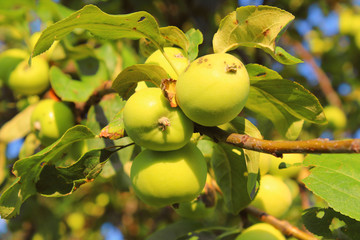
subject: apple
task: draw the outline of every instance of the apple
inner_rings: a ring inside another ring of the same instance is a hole
[[[261,177],[259,190],[255,198],[252,202],[251,205],[260,209],[273,216],[277,217],[281,217],[287,212],[290,207],[292,203],[292,195],[290,190],[288,186],[284,182],[281,178],[270,175],[265,175]]]
[[[338,129],[340,130],[345,128],[347,123],[347,119],[346,116],[343,111],[339,108],[335,106],[331,105],[324,107],[324,113],[328,121],[328,126],[333,129]]]
[[[290,166],[287,168],[280,168],[279,170],[279,165],[283,162],[289,164],[302,163],[304,159],[304,155],[299,153],[286,153],[288,154],[283,154],[283,157],[281,158],[269,155],[271,158],[270,166],[269,170],[269,174],[278,176],[284,178],[296,178],[301,170],[303,166]]]
[[[179,149],[184,146],[189,142],[193,132],[193,122],[184,115],[184,114],[179,107],[173,108],[163,94],[160,88],[144,88],[134,93],[127,101],[124,107],[123,117],[125,130],[127,134],[136,144],[149,149],[157,151],[167,151]]]
[[[176,99],[178,104],[188,118],[201,125],[208,126],[217,126],[230,121],[236,117],[242,110],[248,98],[250,86],[249,77],[246,68],[240,60],[230,54],[224,53],[216,53],[203,56],[192,62],[180,76],[176,84]]]
[[[29,53],[26,51],[21,49],[15,48],[11,48],[13,49],[8,49],[4,51],[0,54],[0,78],[4,83],[8,84],[8,80],[11,73],[16,67],[18,64],[24,60],[29,58]]]
[[[32,130],[43,145],[47,146],[50,145],[63,135],[67,130],[75,124],[74,116],[72,111],[65,103],[53,100],[54,99],[46,99],[40,101],[36,106],[33,111],[31,115],[31,128]]]
[[[262,175],[266,175],[269,171],[271,163],[272,155],[265,153],[260,153],[259,158],[259,166],[260,174]]]
[[[28,63],[28,60],[24,60],[18,64],[9,77],[8,84],[9,86],[15,93],[23,95],[35,95],[39,94],[43,92],[48,88],[49,84],[49,67],[47,61],[40,57],[36,57],[32,59],[31,67]]]
[[[165,54],[166,54],[176,70],[176,72],[173,68],[168,61],[164,56],[160,50],[157,50],[150,55],[145,62],[145,64],[155,64],[160,66],[168,73],[170,78],[174,79],[178,79],[178,74],[182,73],[186,68],[189,64],[189,62],[181,48],[169,47],[165,47],[164,50]]]
[[[189,143],[182,148],[172,151],[154,151],[147,149],[144,150],[136,156],[131,167],[130,176],[131,181],[135,194],[144,202],[149,205],[157,207],[161,207],[178,203],[191,201],[200,194],[205,185],[207,173],[207,167],[205,159],[199,149],[193,143]]]
[[[286,239],[282,233],[277,229],[271,225],[267,223],[257,223],[242,231],[240,235],[237,236],[235,240],[284,240]]]

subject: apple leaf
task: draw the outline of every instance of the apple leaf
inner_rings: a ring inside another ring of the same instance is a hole
[[[13,172],[17,178],[13,184],[0,196],[0,214],[2,218],[9,218],[13,217],[19,213],[20,207],[25,200],[31,196],[37,193],[36,185],[40,178],[45,165],[62,165],[66,159],[66,149],[76,142],[96,137],[86,126],[78,125],[68,129],[61,138],[51,145],[32,156],[18,160],[14,165]],[[64,178],[62,180],[75,183],[76,180]],[[90,169],[97,166],[89,164],[85,166]],[[67,193],[70,194],[71,190]]]
[[[248,192],[247,187],[248,178],[247,175],[247,170],[245,156],[243,149],[223,143],[218,143],[214,145],[214,149],[213,154],[211,160],[211,164],[214,171],[216,181],[223,194],[224,202],[226,207],[229,212],[233,214],[237,214],[251,202],[250,193]]]
[[[306,228],[313,233],[319,236],[323,236],[327,239],[341,239],[339,233],[348,237],[353,240],[360,239],[360,231],[359,233],[360,226],[360,222],[347,216],[345,216],[335,211],[331,208],[317,208],[315,207],[313,208],[306,209],[302,217],[302,219]]]
[[[257,64],[248,64],[245,66],[248,73],[249,74],[250,82],[259,80],[274,79],[282,79],[282,77],[279,73],[264,66]]]
[[[177,239],[181,239],[179,238],[189,235],[187,234],[203,227],[205,225],[204,224],[198,221],[187,219],[182,219],[180,220],[175,222],[171,224],[169,224],[157,231],[153,233],[148,237],[147,236],[146,240],[160,240]]]
[[[188,58],[190,62],[197,58],[198,54],[198,46],[203,43],[203,37],[202,32],[197,29],[191,28],[185,33],[188,39],[189,39]]]
[[[102,82],[108,80],[108,74],[106,68],[105,63],[93,57],[90,57],[82,59],[76,61],[79,70],[80,80],[75,80],[66,74],[61,71],[58,67],[52,66],[50,70],[50,79],[51,85],[56,93],[61,99],[65,101],[78,102],[83,102],[87,101],[92,94],[96,88],[100,86]]]
[[[306,157],[303,164],[306,166],[312,167],[310,170],[311,174],[303,180],[307,188],[311,190],[315,194],[322,198],[335,210],[345,215],[360,221],[360,167],[359,163],[360,157],[358,154],[325,154],[317,155],[311,154]]]
[[[126,100],[134,93],[137,86],[137,83],[142,81],[149,82],[155,86],[160,87],[161,81],[168,78],[168,75],[165,70],[161,67],[157,65],[151,64],[136,64],[125,69],[119,74],[113,82],[112,88],[116,90],[122,98]]]
[[[103,12],[97,7],[93,5],[87,5],[75,12],[68,17],[50,26],[44,30],[36,44],[32,55],[33,57],[49,49],[55,40],[60,40],[75,29],[77,28],[86,29],[94,35],[104,39],[114,39],[127,38],[134,39],[147,38],[159,48],[163,46],[164,40],[160,33],[158,25],[156,21],[152,15],[144,11],[135,12],[130,14],[116,15],[110,15]]]
[[[220,23],[219,29],[214,36],[213,41],[214,53],[227,52],[241,46],[259,48],[271,55],[274,59],[283,64],[296,64],[302,62],[300,59],[292,56],[279,46],[276,46],[276,42],[289,24],[294,18],[294,16],[288,12],[275,7],[265,6],[246,6],[244,7],[240,7],[226,16]]]
[[[31,114],[36,105],[37,104],[32,104],[27,107],[3,125],[0,129],[0,141],[5,142],[7,143],[19,138],[25,137],[31,130],[30,122]]]
[[[115,116],[110,122],[109,124],[102,129],[99,135],[99,137],[106,138],[113,140],[116,140],[120,138],[124,137],[125,133],[123,118],[123,107]]]
[[[247,186],[247,190],[251,199],[253,199],[255,195],[255,191],[257,184],[259,167],[259,163],[260,153],[256,151],[254,151],[243,149],[245,156],[246,164],[248,175]],[[246,134],[259,139],[263,138],[260,132],[251,122],[244,118],[240,117],[237,117],[231,121],[223,126],[225,126],[224,130],[234,133]]]
[[[316,97],[298,83],[284,79],[277,79],[255,80],[253,76],[250,76],[251,84],[249,97],[245,107],[249,110],[263,116],[271,121],[280,133],[290,139],[295,139],[298,135],[301,129],[304,120],[318,124],[326,124],[326,119],[321,105]]]

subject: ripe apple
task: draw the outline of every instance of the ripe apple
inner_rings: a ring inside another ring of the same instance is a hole
[[[145,62],[146,63],[152,64],[156,64],[160,66],[168,73],[170,78],[174,79],[178,79],[178,74],[182,73],[186,68],[189,64],[189,62],[182,50],[180,48],[170,47],[165,47],[164,50],[165,54],[166,54],[173,65],[175,67],[176,71],[173,68],[168,61],[164,56],[160,50],[157,50],[150,55]]]
[[[277,229],[271,225],[267,223],[258,223],[249,227],[242,231],[242,233],[234,240],[285,240],[285,238],[283,234]]]
[[[192,121],[205,126],[215,126],[223,124],[232,120],[240,113],[244,106],[248,97],[250,88],[249,77],[246,68],[240,60],[230,54],[224,53],[217,53],[203,56],[192,62],[180,76],[176,84],[176,99],[178,104],[188,118],[189,117]]]
[[[31,115],[31,127],[42,144],[46,146],[50,145],[63,135],[67,130],[75,124],[74,116],[71,110],[65,103],[53,100],[54,99],[46,99],[40,101],[34,109]]]
[[[190,201],[197,197],[201,192],[205,185],[207,173],[207,167],[205,159],[199,149],[194,144],[190,143],[180,149],[172,151],[154,151],[147,149],[144,150],[136,156],[131,167],[130,176],[133,188],[137,196],[145,203],[157,207],[161,207],[178,203]]]
[[[281,178],[270,175],[265,175],[261,177],[260,183],[260,187],[257,194],[255,198],[251,204],[252,205],[276,217],[280,217],[287,212],[290,207],[292,203],[292,198],[291,191]]]
[[[43,92],[48,88],[49,84],[49,67],[47,61],[40,57],[36,57],[32,59],[31,67],[28,64],[28,60],[24,60],[18,64],[9,77],[8,84],[9,86],[15,93],[23,95],[34,95],[39,94]]]
[[[127,101],[124,108],[124,126],[127,134],[136,144],[149,149],[157,151],[167,151],[179,149],[189,142],[193,132],[193,122],[186,117],[179,107],[175,108],[171,107],[169,102],[162,93],[161,89],[157,88],[144,88],[134,93]]]
[[[302,163],[304,159],[304,155],[303,154],[295,153],[290,153],[286,154],[284,153],[282,158],[275,157],[270,155],[271,159],[269,173],[283,178],[296,178],[302,168],[302,166],[291,166],[287,168],[283,168],[279,169],[279,167],[280,163],[284,162],[288,164]]]
[[[328,121],[328,126],[333,129],[340,129],[340,130],[345,128],[347,123],[347,119],[343,111],[339,108],[335,106],[331,105],[324,107],[324,113]]]

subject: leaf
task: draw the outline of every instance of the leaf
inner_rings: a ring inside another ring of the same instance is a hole
[[[304,163],[305,166],[314,166],[310,170],[311,174],[303,180],[307,188],[326,201],[335,210],[345,215],[360,221],[360,164],[359,166],[360,156],[357,154],[328,154],[314,155],[312,154],[305,158]]]
[[[302,217],[304,224],[308,230],[317,235],[332,239],[344,239],[339,237],[339,233],[346,235],[351,239],[355,240],[360,238],[360,222],[348,217],[341,214],[337,212],[330,208],[314,208],[305,209],[305,212]],[[334,226],[337,222],[340,226]],[[342,225],[340,221],[344,222]]]
[[[96,136],[86,127],[81,125],[77,125],[67,130],[61,138],[51,145],[36,154],[29,157],[18,160],[14,165],[13,170],[14,175],[17,177],[16,181],[0,196],[0,214],[2,218],[10,218],[19,213],[20,207],[25,200],[37,192],[36,185],[40,178],[40,176],[44,166],[48,164],[53,165],[61,165],[65,160],[63,154],[67,147],[69,147],[76,142],[87,139],[91,139]]]
[[[227,52],[241,46],[260,48],[272,56],[277,61],[284,64],[294,64],[302,62],[301,60],[294,57],[289,54],[283,49],[275,44],[277,40],[285,30],[288,24],[294,19],[293,15],[285,11],[275,7],[265,6],[248,6],[244,7],[240,7],[225,17],[220,23],[219,29],[215,34],[213,40],[214,53]]]
[[[177,46],[178,46],[183,49],[185,53],[187,53],[189,48],[189,41],[187,37],[184,32],[175,26],[169,26],[165,27],[161,27],[160,29],[160,32],[163,38],[168,42]]]
[[[250,195],[248,196],[252,199],[254,198],[256,191],[255,191],[257,184],[259,168],[260,152],[243,149],[245,156],[248,177],[247,184],[247,191]],[[219,126],[229,132],[242,134],[246,134],[255,138],[261,139],[263,138],[260,132],[251,122],[244,118],[240,117],[237,117],[225,125]]]
[[[200,30],[192,28],[185,33],[187,38],[188,38],[189,42],[188,54],[188,58],[190,62],[197,58],[198,54],[198,46],[203,43],[203,36]]]
[[[214,145],[214,151],[211,160],[211,164],[214,171],[216,181],[223,194],[224,202],[227,210],[233,214],[237,214],[251,202],[250,194],[247,190],[247,184],[248,180],[247,175],[247,170],[245,156],[243,149],[232,146],[225,143],[219,143]]]
[[[36,104],[34,104],[27,107],[10,120],[3,125],[0,129],[0,141],[6,142],[7,143],[12,141],[16,139],[25,137],[31,130],[30,122],[31,114]]]
[[[138,82],[142,81],[149,82],[153,84],[158,87],[160,87],[161,81],[168,78],[168,75],[163,68],[157,65],[151,64],[136,64],[125,69],[119,74],[113,82],[112,87],[115,91],[116,90],[123,99],[126,100],[134,93]]]
[[[99,135],[99,137],[106,138],[113,140],[116,140],[120,138],[124,137],[125,133],[123,118],[123,108],[115,115],[115,116],[110,122],[109,124],[102,129]],[[124,107],[125,103],[126,102],[122,102],[122,104]]]
[[[144,11],[135,12],[130,14],[116,15],[110,15],[103,12],[97,7],[93,5],[86,5],[86,6],[72,14],[68,17],[50,26],[42,32],[42,33],[34,48],[32,56],[34,57],[50,48],[55,40],[60,40],[76,28],[86,29],[94,35],[101,38],[108,39],[114,39],[127,38],[134,39],[147,38],[160,48],[164,43],[164,41],[160,34],[158,24],[152,15]]]
[[[278,73],[277,72],[266,67],[258,64],[248,64],[245,66],[249,76],[251,82],[253,81],[271,79],[282,79],[282,76]]]
[[[108,80],[107,70],[105,64],[97,59],[92,57],[82,59],[78,60],[77,63],[79,70],[80,80],[74,80],[69,76],[61,71],[61,69],[55,66],[51,67],[50,72],[50,81],[53,88],[56,93],[61,99],[65,101],[78,102],[83,102],[87,101],[97,87],[99,87],[104,81]]]
[[[245,106],[249,110],[261,115],[270,120],[281,134],[288,137],[292,136],[296,138],[297,134],[293,135],[296,130],[292,126],[302,126],[302,119],[313,123],[320,124],[326,123],[325,116],[321,105],[316,97],[298,83],[284,79],[268,79],[266,80],[256,80],[251,81],[250,91],[248,100]]]
[[[189,233],[203,227],[203,223],[199,222],[193,220],[183,219],[174,223],[166,225],[165,227],[155,232],[145,239],[148,240],[160,240],[177,239],[183,236],[185,236]]]

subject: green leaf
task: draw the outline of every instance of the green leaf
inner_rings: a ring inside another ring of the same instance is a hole
[[[110,122],[109,124],[102,129],[99,135],[100,137],[107,138],[112,140],[116,140],[125,136],[125,131],[123,119],[123,108],[115,115],[115,116]],[[123,101],[121,102],[122,106],[126,105],[125,104],[125,101]]]
[[[161,81],[168,78],[168,75],[165,70],[161,67],[157,65],[151,64],[136,64],[125,69],[119,74],[113,82],[112,88],[116,90],[123,99],[126,100],[134,93],[138,82],[142,81],[149,82],[155,86],[160,87]]]
[[[203,224],[200,222],[192,220],[183,219],[174,223],[166,225],[167,226],[155,232],[145,239],[148,240],[160,240],[177,239],[181,237],[185,236],[189,233],[203,227]]]
[[[260,153],[256,151],[254,151],[243,149],[245,156],[246,165],[248,174],[247,185],[247,192],[249,193],[249,197],[252,199],[254,198],[256,191],[258,177]],[[261,139],[263,138],[260,132],[251,122],[244,118],[240,117],[237,117],[228,123],[219,127],[229,132],[233,133],[246,134],[255,138]]]
[[[130,14],[116,15],[110,15],[103,12],[97,7],[93,5],[86,5],[86,6],[62,20],[50,26],[43,31],[33,51],[33,57],[49,49],[55,40],[60,40],[76,28],[86,29],[94,35],[106,39],[114,39],[127,38],[134,39],[147,38],[160,48],[164,43],[164,39],[161,37],[158,25],[156,21],[152,15],[144,11],[135,12]]]
[[[308,230],[317,235],[332,239],[345,239],[341,238],[345,235],[351,239],[355,240],[360,238],[360,231],[359,233],[360,226],[360,222],[348,217],[341,214],[337,212],[330,208],[317,208],[312,208],[306,209],[302,217],[304,224]],[[341,233],[343,236],[340,235]]]
[[[27,107],[3,125],[0,129],[0,141],[6,142],[7,143],[13,141],[13,140],[25,137],[31,130],[30,121],[31,116],[32,112],[36,105],[37,104],[34,104]]]
[[[282,79],[282,76],[278,73],[277,72],[266,67],[258,64],[248,64],[245,66],[249,76],[251,82],[254,81],[260,80],[275,79]]]
[[[97,87],[98,87],[105,81],[109,79],[105,64],[105,63],[93,57],[88,57],[86,58],[77,60],[78,71],[80,76],[80,80],[74,80],[69,76],[61,71],[61,69],[55,66],[51,67],[50,72],[50,81],[53,88],[56,93],[61,99],[65,101],[78,102],[83,102],[87,101]]]
[[[203,43],[203,36],[200,30],[192,28],[185,33],[187,38],[189,39],[188,58],[190,62],[197,58],[198,54],[198,49],[199,45]]]
[[[236,8],[237,10],[227,15],[221,22],[218,30],[213,39],[213,47],[215,53],[223,52],[227,52],[241,46],[260,48],[272,56],[277,61],[284,64],[294,64],[302,62],[301,60],[294,57],[289,54],[283,49],[275,44],[277,40],[285,30],[288,24],[294,19],[293,15],[285,11],[275,7],[265,6],[248,6]]]
[[[252,80],[251,84],[249,97],[245,107],[251,111],[261,115],[270,120],[281,134],[291,139],[297,138],[296,127],[302,126],[302,119],[313,123],[320,124],[326,123],[325,116],[321,105],[316,97],[298,83],[284,79],[268,79],[266,80]]]
[[[214,171],[216,181],[219,187],[223,193],[224,202],[226,207],[229,212],[233,214],[237,214],[251,202],[250,194],[247,190],[247,181],[248,183],[247,170],[245,156],[243,149],[232,146],[225,143],[219,143],[214,146],[214,150],[211,161],[211,164]]]
[[[2,218],[10,218],[19,213],[20,207],[25,200],[37,192],[36,185],[40,178],[42,171],[47,164],[54,165],[62,165],[66,160],[63,154],[68,147],[77,142],[82,140],[95,138],[95,136],[86,126],[78,125],[68,129],[61,138],[51,145],[34,155],[29,157],[18,160],[14,165],[13,170],[14,175],[17,177],[16,181],[0,196],[0,214]],[[15,200],[14,196],[18,196]]]
[[[305,158],[304,163],[305,166],[313,166],[310,170],[311,174],[303,180],[307,188],[323,199],[328,202],[329,206],[335,210],[345,215],[360,221],[360,164],[359,166],[360,156],[357,154],[324,154],[320,155],[309,155]]]

